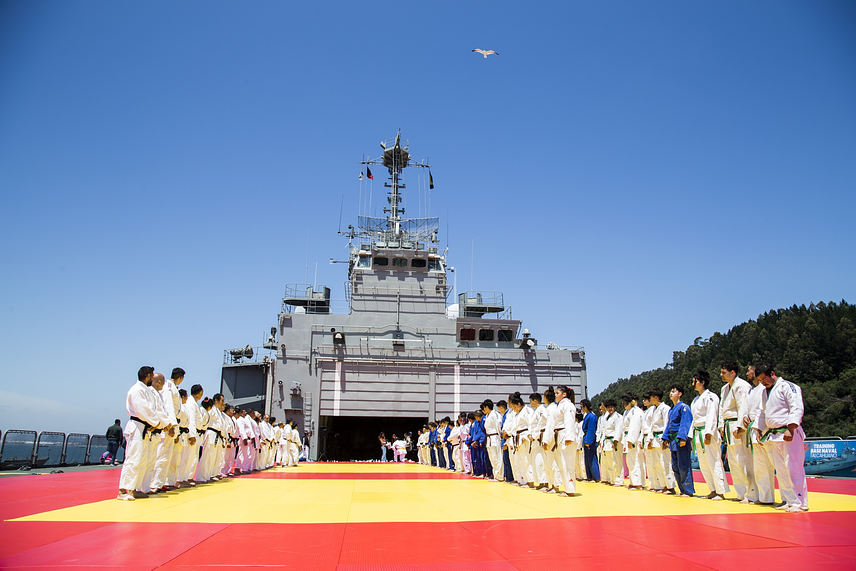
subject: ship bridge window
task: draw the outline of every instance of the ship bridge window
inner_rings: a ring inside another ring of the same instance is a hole
[[[428,262],[428,270],[431,271],[440,271],[441,267],[440,260],[436,259],[430,259]]]
[[[507,330],[503,329],[498,331],[498,336],[497,340],[500,342],[513,342],[513,333],[511,330]]]
[[[494,331],[491,329],[479,329],[479,341],[494,341]]]
[[[386,257],[376,257],[378,256],[374,257],[374,262],[373,262],[375,266],[388,266],[389,264],[389,259]]]
[[[401,258],[397,257],[392,259],[393,263],[392,265],[395,267],[407,267],[407,259],[402,257]]]
[[[426,260],[422,258],[413,258],[411,263],[411,267],[416,268],[425,268],[427,264]]]
[[[357,267],[360,268],[369,268],[371,265],[371,259],[367,256],[360,256],[358,259],[357,263]]]
[[[460,329],[460,341],[471,341],[475,340],[475,329]]]

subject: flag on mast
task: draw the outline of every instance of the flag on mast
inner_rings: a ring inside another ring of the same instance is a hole
[[[433,177],[429,168],[429,189],[434,189]]]
[[[372,173],[369,167],[367,167],[366,172],[367,170],[367,175],[366,175],[369,180],[373,180],[374,178]]]
[[[359,176],[359,179],[357,180],[363,180],[363,173],[361,169]]]

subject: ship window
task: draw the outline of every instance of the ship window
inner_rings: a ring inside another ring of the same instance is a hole
[[[407,267],[407,259],[405,258],[401,258],[395,257],[397,258],[393,258],[393,264],[391,264],[395,267]]]
[[[428,267],[429,271],[437,271],[441,270],[441,268],[440,261],[436,259],[431,259],[428,263]]]
[[[511,330],[498,330],[498,342],[513,342],[513,335]]]
[[[460,339],[463,341],[471,341],[475,340],[475,329],[460,329]]]
[[[494,331],[491,329],[479,329],[479,341],[494,341]]]
[[[388,266],[389,264],[389,259],[386,257],[375,257],[374,260],[374,265],[377,266]]]
[[[371,259],[367,256],[360,256],[358,259],[357,267],[362,268],[369,268],[371,265]]]
[[[425,259],[419,258],[414,258],[411,263],[412,268],[425,268],[427,264]]]

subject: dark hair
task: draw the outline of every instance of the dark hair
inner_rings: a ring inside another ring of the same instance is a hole
[[[179,389],[179,395],[181,398],[185,398],[189,395],[187,395],[187,391],[184,389]]]
[[[201,405],[205,410],[210,409],[213,405],[213,400],[207,397],[202,400]]]
[[[191,388],[191,395],[195,395],[203,392],[203,387],[199,384],[194,384]]]
[[[710,380],[710,376],[708,372],[700,368],[693,377],[694,380],[700,381],[704,383],[704,386],[707,390]]]
[[[603,401],[604,406],[608,408],[617,408],[617,402],[613,399],[607,399]]]
[[[774,368],[771,364],[764,362],[759,362],[755,364],[755,371],[756,375],[763,375],[769,377],[775,372]]]
[[[581,407],[583,407],[589,410],[592,410],[592,405],[589,399],[582,399],[580,403]]]
[[[216,402],[224,399],[224,395],[221,393],[216,393],[212,398],[212,400]]]
[[[519,405],[523,405],[523,401],[519,393],[515,393],[510,400],[510,404],[517,406]]]
[[[663,398],[663,391],[656,389],[649,392],[649,399],[650,401],[650,397],[657,397],[661,402]]]
[[[732,360],[726,360],[721,363],[721,369],[725,369],[725,370],[733,372],[736,374],[738,371],[738,366],[736,362]]]
[[[507,409],[508,408],[508,404],[505,400],[501,400],[496,403],[497,408],[498,407],[505,408]]]
[[[490,410],[493,410],[494,406],[493,400],[489,399],[485,399],[482,404],[481,407],[486,407]]]
[[[115,424],[121,424],[121,423],[120,419],[115,419],[114,425]]]
[[[540,403],[542,403],[542,396],[541,394],[537,392],[533,392],[529,397],[530,400],[535,400]]]
[[[576,418],[577,422],[583,421],[584,417],[583,413],[579,412],[576,413]]]
[[[555,402],[555,392],[552,386],[548,386],[548,387],[544,392],[544,398],[547,402],[549,404]]]
[[[474,419],[477,418],[483,417],[484,415],[482,410],[477,410],[473,413],[474,415]]]
[[[575,394],[573,390],[565,385],[557,385],[556,390],[562,391],[566,396],[566,397],[570,399],[571,403],[575,404]]]
[[[275,423],[276,419],[275,417],[270,417],[270,423],[273,424]]]
[[[177,367],[172,370],[171,377],[172,380],[184,377],[186,373],[185,370],[179,367]]]
[[[475,420],[475,414],[472,412],[468,413],[466,415],[467,420]]]
[[[142,382],[150,375],[154,373],[154,368],[149,366],[144,366],[139,369],[138,374],[138,380]]]
[[[676,384],[673,384],[668,387],[670,392],[673,390],[677,390],[679,392],[683,395],[684,391],[682,387],[678,384],[674,383]]]

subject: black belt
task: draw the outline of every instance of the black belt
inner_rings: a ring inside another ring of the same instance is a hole
[[[134,421],[138,422],[144,425],[143,435],[143,439],[145,439],[147,433],[151,431],[155,435],[154,428],[150,424],[143,420],[135,416],[131,416],[130,419]]]
[[[189,427],[179,427],[179,433],[182,434],[188,434],[189,432]]]
[[[223,438],[222,434],[217,430],[207,426],[206,431],[210,431],[215,433],[216,435],[215,441],[215,445]]]

